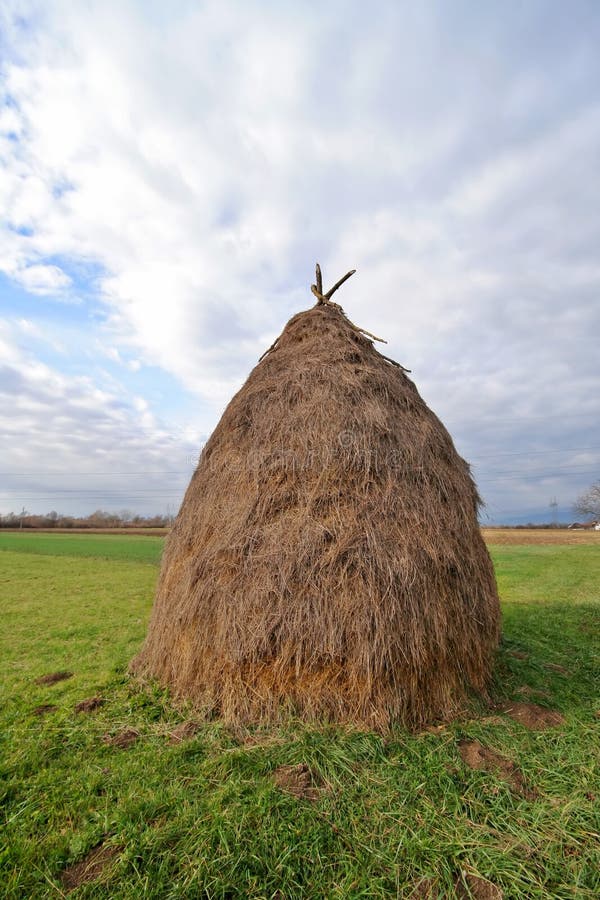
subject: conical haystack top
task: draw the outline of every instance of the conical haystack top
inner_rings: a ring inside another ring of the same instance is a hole
[[[369,335],[350,321],[330,297],[347,276],[325,295],[317,269],[316,306],[293,317],[228,406],[204,449],[167,543],[149,633],[133,669],[156,678],[203,711],[237,722],[275,720],[288,710],[308,718],[350,722],[384,729],[396,720],[412,726],[456,713],[470,690],[485,691],[499,632],[499,607],[492,567],[477,522],[479,499],[467,464],[460,458],[445,427],[428,408],[402,367],[377,352]]]

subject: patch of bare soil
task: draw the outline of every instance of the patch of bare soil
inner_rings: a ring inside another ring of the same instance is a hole
[[[117,846],[107,846],[100,844],[91,850],[83,860],[68,867],[62,872],[60,879],[63,887],[72,891],[81,885],[96,880],[124,848]]]
[[[437,879],[432,877],[424,877],[417,882],[408,896],[410,900],[441,900],[441,895],[437,886]]]
[[[139,736],[139,731],[130,727],[129,729],[125,729],[114,735],[107,733],[103,735],[102,742],[107,745],[115,747],[119,749],[126,749],[136,742]]]
[[[455,879],[453,897],[462,900],[503,900],[503,891],[497,886],[483,878],[464,873]],[[448,895],[439,891],[438,879],[433,877],[424,877],[417,882],[408,896],[409,900],[441,900]]]
[[[496,774],[509,784],[514,791],[524,797],[532,800],[535,796],[535,792],[526,786],[523,776],[519,770],[513,762],[490,748],[486,747],[476,740],[470,741],[466,739],[459,741],[459,752],[464,763],[471,768]]]
[[[545,708],[533,703],[519,702],[508,703],[504,707],[504,712],[516,721],[533,730],[544,730],[564,724],[565,720],[562,714],[558,711]]]
[[[462,877],[458,878],[455,885],[456,897],[462,900],[502,900],[503,896],[503,891],[496,885],[483,878],[469,874],[463,873]]]
[[[106,700],[98,696],[94,696],[83,700],[77,703],[74,708],[75,712],[91,712],[97,709],[104,704],[105,704]]]
[[[69,671],[57,671],[57,672],[46,674],[35,679],[35,684],[40,685],[51,685],[56,683],[73,677],[74,673]]]
[[[55,711],[58,707],[54,705],[50,704],[43,704],[33,709],[33,714],[38,716],[42,716],[50,713]]]
[[[315,802],[319,795],[319,788],[313,775],[308,765],[301,763],[296,765],[283,765],[278,767],[274,773],[274,780],[276,785],[282,792],[290,794],[300,799],[307,799]]]
[[[558,664],[552,663],[545,663],[544,666],[545,669],[567,676],[571,674],[568,669]]]
[[[200,725],[193,721],[187,721],[180,724],[169,733],[169,744],[178,744],[192,739],[200,729]]]

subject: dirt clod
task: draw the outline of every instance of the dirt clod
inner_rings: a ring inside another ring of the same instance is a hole
[[[139,738],[139,731],[131,728],[130,729],[126,729],[114,735],[107,733],[103,735],[102,742],[107,745],[122,749],[126,749],[132,745]]]
[[[469,874],[463,873],[462,877],[458,878],[455,885],[456,897],[465,900],[502,900],[503,896],[503,891],[496,885],[483,878]]]
[[[277,786],[282,792],[290,794],[300,799],[307,799],[313,801],[317,799],[319,795],[319,790],[315,783],[314,776],[307,764],[301,763],[296,765],[283,765],[278,767],[274,773],[274,781]]]
[[[50,704],[43,704],[33,709],[33,714],[38,716],[42,716],[50,713],[55,711],[58,707],[54,705]]]
[[[533,730],[544,730],[559,726],[566,721],[560,712],[543,707],[533,703],[519,702],[512,702],[504,706],[504,712],[516,721]]]
[[[193,721],[187,721],[180,724],[169,733],[169,744],[178,744],[192,739],[200,729],[200,725]]]
[[[35,684],[40,685],[51,685],[56,683],[73,677],[74,673],[69,671],[57,671],[57,672],[46,674],[35,679]]]
[[[83,700],[77,703],[74,708],[76,712],[91,712],[97,709],[107,701],[99,696],[95,696]]]
[[[83,884],[96,880],[122,850],[124,848],[117,846],[107,846],[100,844],[94,848],[79,862],[69,866],[62,872],[60,879],[63,887],[69,890],[73,890]]]
[[[486,747],[478,741],[460,740],[459,745],[459,752],[464,763],[469,767],[473,769],[494,773],[508,783],[515,792],[529,799],[535,797],[535,792],[526,786],[523,776],[519,770],[513,762],[490,748]]]

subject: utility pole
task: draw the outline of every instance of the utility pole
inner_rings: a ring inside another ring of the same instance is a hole
[[[551,500],[549,505],[552,510],[552,521],[553,527],[558,527],[558,512],[557,514],[558,505],[557,498],[553,497]]]

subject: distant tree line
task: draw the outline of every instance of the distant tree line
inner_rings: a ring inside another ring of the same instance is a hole
[[[86,516],[79,517],[64,515],[52,511],[44,515],[32,514],[24,510],[19,513],[11,512],[0,516],[0,528],[47,529],[56,528],[60,529],[83,528],[97,529],[126,528],[164,528],[171,524],[173,518],[165,515],[145,516],[136,515],[128,510],[123,510],[119,512],[109,512],[99,509]]]

